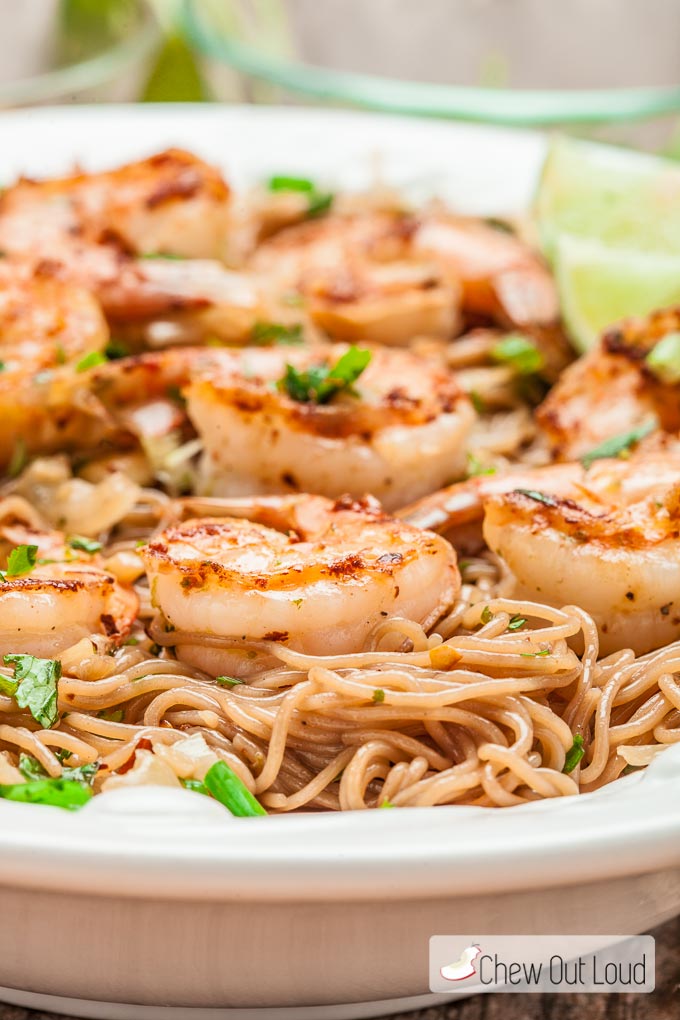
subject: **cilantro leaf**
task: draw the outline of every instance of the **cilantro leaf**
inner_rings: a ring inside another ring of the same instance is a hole
[[[320,190],[314,182],[307,178],[288,175],[273,175],[267,183],[268,190],[275,193],[280,192],[294,192],[308,196],[307,216],[315,217],[326,213],[331,207],[335,197],[333,193]]]
[[[385,693],[383,689],[377,688],[373,691],[372,702],[378,704],[384,702],[385,698]]]
[[[73,535],[68,538],[68,544],[72,549],[86,552],[86,553],[93,555],[102,549],[102,543],[99,542],[80,535]]]
[[[521,334],[509,334],[498,341],[491,351],[491,358],[498,363],[510,365],[519,375],[530,375],[539,372],[544,366],[543,356],[534,343]]]
[[[287,364],[284,376],[277,384],[278,389],[297,402],[324,404],[329,402],[338,393],[344,390],[351,392],[353,384],[365,370],[371,359],[370,351],[351,346],[338,360],[333,366],[317,365],[305,371],[300,371],[290,364]]]
[[[485,605],[482,610],[480,619],[483,624],[488,624],[493,618],[493,614],[488,605]]]
[[[98,763],[86,763],[76,767],[64,767],[59,779],[83,783],[90,787],[98,770]],[[19,769],[28,781],[51,779],[37,760],[32,755],[21,753],[19,761]]]
[[[578,734],[574,736],[572,747],[565,756],[565,763],[562,771],[567,774],[571,773],[577,766],[585,755],[584,741],[582,736]]]
[[[267,183],[268,190],[272,192],[289,191],[308,193],[315,191],[316,189],[314,182],[310,179],[296,176],[279,174],[271,176]]]
[[[38,545],[29,545],[23,544],[14,548],[9,555],[6,576],[10,578],[23,576],[31,571],[35,565],[38,549]]]
[[[61,675],[61,663],[56,660],[47,660],[24,654],[8,654],[3,657],[4,665],[14,665],[14,696],[19,708],[28,708],[36,721],[44,728],[50,728],[58,721],[57,694],[58,681]]]
[[[222,675],[215,678],[216,681],[219,685],[229,687],[234,687],[238,685],[242,685],[244,682],[241,680],[230,676]]]
[[[76,372],[81,373],[107,362],[107,358],[104,353],[97,351],[92,351],[81,358],[75,366]]]
[[[252,328],[250,336],[250,342],[255,345],[298,345],[303,343],[302,325],[298,323],[291,325],[272,322],[257,322]]]
[[[127,345],[118,339],[111,338],[108,343],[105,349],[105,355],[108,360],[118,360],[129,355],[130,351]]]
[[[526,624],[527,620],[518,614],[514,614],[511,618],[508,624],[508,630],[514,631],[522,628]]]
[[[639,442],[657,428],[657,421],[652,417],[637,427],[625,433],[610,437],[581,457],[581,463],[587,470],[595,460],[620,456],[628,452]]]
[[[467,477],[470,478],[480,476],[492,475],[496,473],[496,467],[492,465],[485,465],[473,452],[467,451]]]
[[[513,490],[514,493],[523,495],[549,507],[555,507],[559,504],[553,497],[539,491],[535,490],[521,489],[520,488]]]

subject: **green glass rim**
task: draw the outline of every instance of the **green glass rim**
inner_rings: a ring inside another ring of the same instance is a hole
[[[203,54],[250,76],[310,97],[397,114],[436,118],[445,118],[521,127],[631,121],[671,114],[680,110],[680,86],[656,86],[633,88],[574,90],[519,90],[449,85],[421,82],[410,82],[367,74],[331,70],[271,55],[235,38],[218,33],[201,18],[198,0],[183,0],[181,18],[191,44]]]
[[[17,106],[55,101],[62,96],[87,90],[112,80],[124,72],[128,66],[149,56],[160,39],[160,29],[153,11],[144,0],[140,0],[139,6],[142,19],[138,30],[130,36],[115,43],[101,52],[81,61],[36,75],[0,84],[0,106]]]

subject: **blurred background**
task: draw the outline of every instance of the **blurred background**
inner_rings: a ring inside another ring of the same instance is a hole
[[[526,126],[559,126],[574,131],[680,155],[680,3],[676,0],[479,0],[249,0],[21,0],[0,0],[0,107],[43,103],[121,101],[194,101],[326,103],[414,114]]]

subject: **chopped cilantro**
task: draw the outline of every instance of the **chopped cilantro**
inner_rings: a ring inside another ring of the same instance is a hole
[[[250,342],[255,345],[298,345],[304,342],[301,323],[290,325],[272,322],[256,322],[252,329],[250,336]]]
[[[105,351],[106,358],[109,360],[118,360],[129,355],[130,351],[126,344],[119,340],[114,338],[111,338],[106,346]]]
[[[90,787],[98,770],[98,763],[87,763],[74,768],[64,767],[60,779],[82,783]],[[19,761],[19,769],[28,781],[50,779],[40,763],[33,756],[21,753]]]
[[[621,456],[627,453],[640,441],[657,428],[657,419],[651,418],[637,427],[627,432],[609,438],[581,457],[581,463],[587,470],[594,461],[600,459]]]
[[[230,687],[234,687],[238,685],[242,685],[244,682],[240,679],[224,675],[215,677],[216,682],[222,686]]]
[[[82,551],[87,553],[93,555],[102,549],[102,543],[99,542],[80,535],[75,535],[68,538],[68,544],[72,549]]]
[[[313,181],[307,178],[280,174],[271,176],[267,183],[268,190],[273,192],[288,191],[292,191],[306,193],[314,192],[316,187]]]
[[[308,196],[307,216],[312,217],[321,215],[330,209],[334,200],[333,193],[321,191],[313,181],[307,178],[288,175],[273,175],[267,183],[268,190],[272,192],[295,192]]]
[[[57,344],[55,348],[55,359],[57,364],[61,365],[65,364],[67,359],[66,352],[64,348],[61,344]]]
[[[491,358],[496,362],[509,365],[520,375],[531,375],[540,371],[544,366],[543,356],[534,343],[523,335],[511,333],[502,338],[491,350]]]
[[[545,648],[537,651],[531,652],[522,652],[519,654],[523,657],[542,657],[547,656],[551,654],[551,648]]]
[[[36,560],[38,549],[38,545],[29,545],[23,544],[14,548],[9,554],[6,575],[9,578],[22,576],[29,573],[36,564]]]
[[[522,628],[526,624],[527,620],[520,615],[516,614],[510,620],[508,624],[508,630],[514,631]]]
[[[385,698],[385,693],[383,689],[378,688],[374,690],[372,698],[372,702],[378,704],[384,702]]]
[[[57,705],[57,687],[61,672],[61,663],[56,660],[47,660],[24,654],[6,654],[3,659],[4,665],[14,665],[14,677],[11,681],[4,677],[0,677],[0,691],[13,696],[20,708],[28,708],[36,721],[44,728],[49,728],[55,725],[59,717]]]
[[[104,709],[97,712],[97,717],[103,720],[118,723],[124,722],[124,710],[120,709],[116,710],[110,710]]]
[[[485,413],[486,407],[484,400],[476,390],[471,390],[468,395],[475,411],[480,415]]]
[[[337,393],[344,391],[352,392],[353,384],[365,370],[371,359],[370,351],[351,346],[338,360],[334,366],[317,365],[305,371],[299,371],[290,364],[286,365],[285,375],[277,384],[280,391],[286,392],[291,399],[301,403],[311,402],[322,404],[328,403]]]
[[[104,363],[108,360],[104,353],[97,351],[92,351],[81,358],[77,363],[75,367],[77,372],[80,373],[87,371]]]
[[[496,468],[491,465],[484,465],[474,453],[467,451],[467,475],[469,478],[473,477],[491,475],[496,474]]]
[[[488,605],[483,608],[481,615],[481,623],[485,624],[489,623],[493,618],[493,614]]]
[[[141,253],[137,256],[142,259],[154,259],[177,260],[184,260],[185,256],[177,254],[157,251],[147,252]]]
[[[394,808],[395,806],[390,800],[386,799],[385,799],[377,806],[381,809],[386,808]]]
[[[551,496],[536,490],[520,489],[514,489],[514,493],[523,495],[547,506],[551,507],[555,507],[558,505],[556,500]]]

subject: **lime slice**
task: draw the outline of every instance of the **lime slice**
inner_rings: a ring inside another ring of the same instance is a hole
[[[592,240],[562,235],[557,238],[554,254],[556,277],[565,324],[577,349],[583,353],[594,345],[602,330],[616,321],[630,315],[644,315],[656,309],[680,303],[680,255],[662,254],[613,248]]]
[[[563,233],[594,239],[610,247],[680,255],[680,164],[648,154],[566,138],[558,138],[551,145],[546,159],[534,204],[534,210],[544,250],[550,259],[554,258],[558,238]]]

